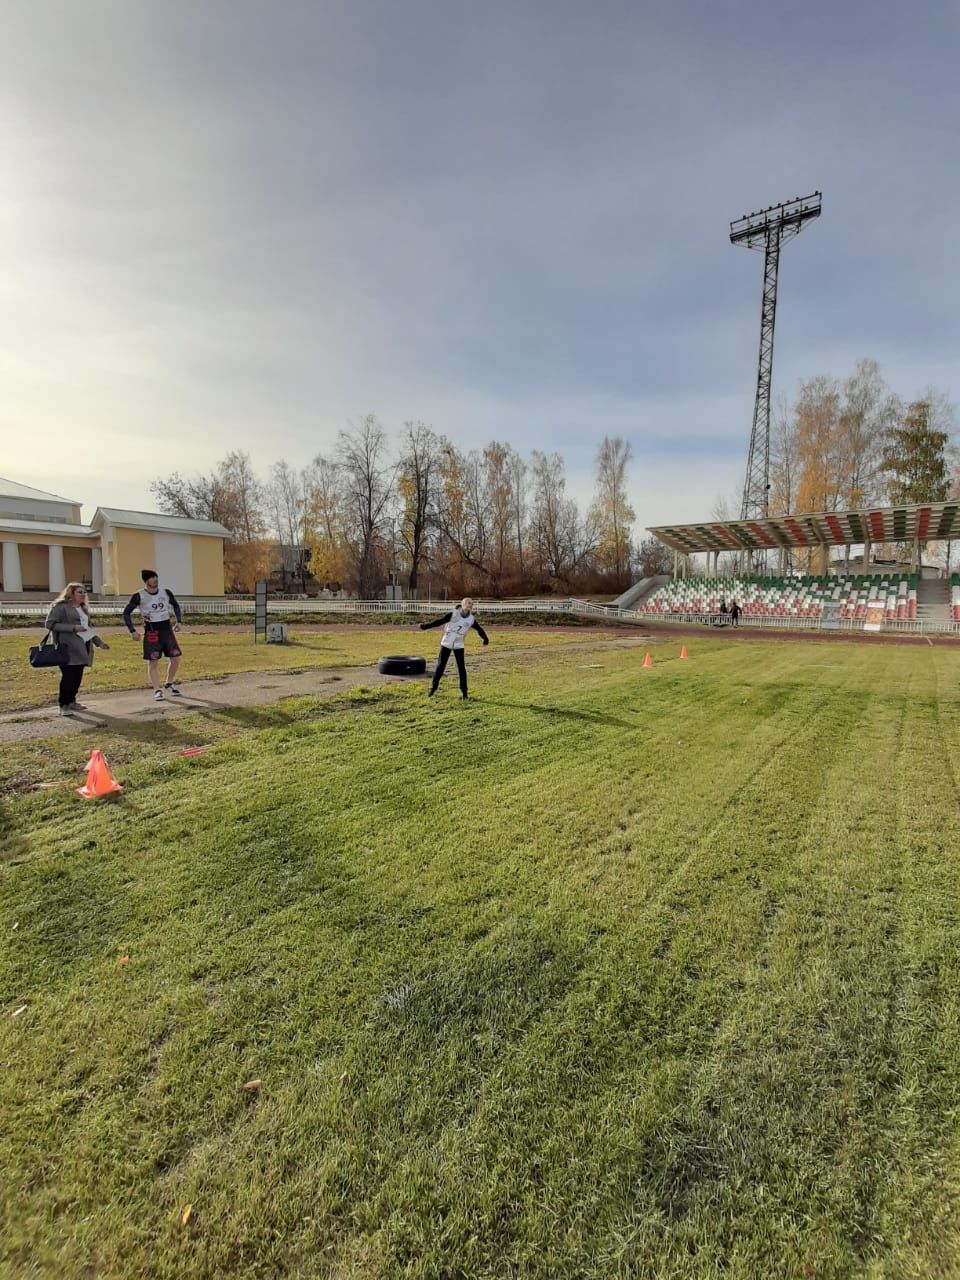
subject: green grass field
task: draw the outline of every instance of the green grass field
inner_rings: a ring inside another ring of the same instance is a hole
[[[72,793],[89,740],[72,738],[3,751],[0,1020],[4,1123],[0,1128],[0,1275],[74,1278],[313,1277],[952,1277],[960,1275],[960,810],[958,806],[960,653],[944,649],[703,639],[681,663],[677,644],[661,644],[647,673],[637,651],[556,647],[479,674],[475,703],[459,704],[451,682],[429,703],[422,684],[143,727],[99,740],[126,789],[113,801],[86,804]]]
[[[195,630],[187,627],[180,633],[183,650],[182,679],[190,680],[244,672],[298,668],[302,670],[371,664],[388,652],[434,657],[438,649],[440,631],[420,633],[414,623],[401,628],[347,629],[344,625],[290,632],[289,646],[254,644],[252,626],[236,631],[214,628]],[[22,631],[0,635],[0,712],[12,712],[56,704],[57,670],[31,668],[26,657],[31,644],[39,643],[44,631],[35,628],[32,635]],[[103,628],[101,632],[112,648],[94,653],[94,665],[84,676],[83,690],[86,694],[147,686],[146,667],[142,655],[142,644],[133,640],[124,628]],[[495,647],[491,652],[581,642],[589,633],[580,629],[573,637],[563,631],[512,627],[494,628]],[[471,641],[471,648],[479,648],[479,641]]]

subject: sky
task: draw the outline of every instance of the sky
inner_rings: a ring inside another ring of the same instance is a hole
[[[957,211],[960,200],[960,6],[952,3],[612,0],[0,0],[0,475],[97,506],[156,509],[149,485],[158,476],[206,471],[230,449],[246,449],[262,474],[280,457],[297,467],[334,447],[337,432],[373,412],[392,434],[408,419],[426,420],[465,450],[495,439],[565,455],[571,493],[587,499],[598,441],[617,434],[631,443],[630,491],[640,527],[708,516],[719,496],[738,504],[753,413],[763,256],[729,244],[731,218],[819,188],[824,213],[782,250],[773,391],[792,397],[801,378],[849,375],[857,358],[874,357],[891,388],[908,399],[932,386],[960,402]]]

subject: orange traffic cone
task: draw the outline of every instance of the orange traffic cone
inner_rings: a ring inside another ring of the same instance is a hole
[[[121,786],[114,779],[103,753],[99,750],[93,750],[88,762],[86,784],[78,790],[78,794],[85,798],[99,798],[122,790]]]
[[[682,646],[681,650],[680,659],[688,659],[687,651],[685,646]]]
[[[644,668],[648,669],[652,667],[652,661],[651,654],[647,651],[643,664]]]

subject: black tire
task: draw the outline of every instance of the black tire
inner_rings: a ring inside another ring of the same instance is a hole
[[[426,670],[426,659],[421,657],[392,655],[383,657],[378,661],[378,671],[382,674],[405,676],[423,675]]]

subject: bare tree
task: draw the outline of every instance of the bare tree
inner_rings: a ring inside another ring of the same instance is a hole
[[[563,458],[556,452],[549,456],[535,449],[531,455],[532,494],[531,525],[541,579],[548,575],[555,579],[564,578],[568,570],[563,535],[563,516],[565,481]]]
[[[524,549],[527,520],[527,487],[528,467],[517,451],[511,448],[507,460],[507,467],[510,476],[512,499],[512,518],[516,542],[517,563],[519,578],[523,581],[525,574]]]
[[[591,507],[583,517],[574,499],[567,498],[563,507],[563,529],[570,569],[567,581],[574,577],[586,579],[592,574],[596,574],[596,558],[601,538],[601,532],[596,511]],[[629,557],[624,562],[629,569]]]
[[[651,536],[641,541],[638,552],[639,571],[642,578],[670,573],[671,563],[671,553],[669,548],[656,537]]]
[[[489,564],[494,593],[501,594],[507,577],[516,569],[516,547],[514,533],[514,501],[510,446],[494,440],[483,449],[483,482],[486,495],[486,508],[489,518]]]
[[[280,558],[281,580],[285,588],[288,573],[300,579],[301,591],[306,591],[306,553],[304,533],[305,508],[302,476],[284,459],[273,464],[267,489],[267,500],[271,518],[280,546]]]
[[[214,521],[225,525],[233,534],[237,524],[237,514],[233,496],[227,488],[222,472],[222,463],[215,471],[190,478],[185,478],[176,472],[166,478],[152,482],[150,486],[160,508],[165,513],[189,519]]]
[[[582,521],[576,503],[565,495],[566,482],[564,460],[558,453],[548,455],[533,450],[531,464],[533,492],[532,499],[531,526],[539,564],[541,580],[547,576],[568,586],[574,574],[584,570],[598,543],[598,528],[594,512]]]
[[[791,514],[794,509],[796,482],[796,441],[793,416],[786,397],[782,395],[777,397],[773,407],[771,426],[771,466],[770,475],[771,483],[770,506],[772,514]]]
[[[265,531],[264,502],[264,487],[254,472],[249,454],[238,450],[228,453],[219,465],[218,471],[225,491],[230,494],[235,514],[236,526],[233,530],[235,539],[250,542],[262,536]]]
[[[596,494],[593,511],[593,517],[597,526],[601,567],[611,573],[618,588],[627,585],[633,522],[637,516],[628,501],[626,491],[626,469],[631,457],[631,450],[628,442],[619,437],[610,438],[605,436],[598,449],[596,457]]]
[[[446,550],[453,558],[453,567],[465,587],[470,579],[477,583],[489,574],[486,562],[487,520],[480,462],[475,452],[465,456],[444,439],[441,445],[441,483],[438,497],[437,524]]]
[[[436,514],[441,456],[441,441],[432,428],[421,422],[408,422],[404,424],[399,467],[399,488],[401,508],[399,540],[409,563],[408,585],[412,596],[417,592],[421,564],[425,558],[431,529],[436,523]]]
[[[481,456],[475,449],[467,455],[465,474],[465,512],[472,536],[473,552],[471,564],[485,578],[491,577],[490,552],[491,516],[488,491],[484,482],[484,468]]]
[[[841,478],[841,506],[858,507],[877,501],[883,490],[882,465],[883,448],[889,431],[902,414],[899,400],[889,392],[875,361],[864,359],[857,362],[854,374],[845,381],[838,425],[839,437],[838,461]]]
[[[386,434],[373,414],[366,416],[350,431],[338,434],[337,459],[343,480],[347,526],[347,542],[352,556],[355,585],[361,598],[371,598],[384,582],[383,568],[380,561],[384,543],[388,508],[394,496],[397,467],[388,457]]]

